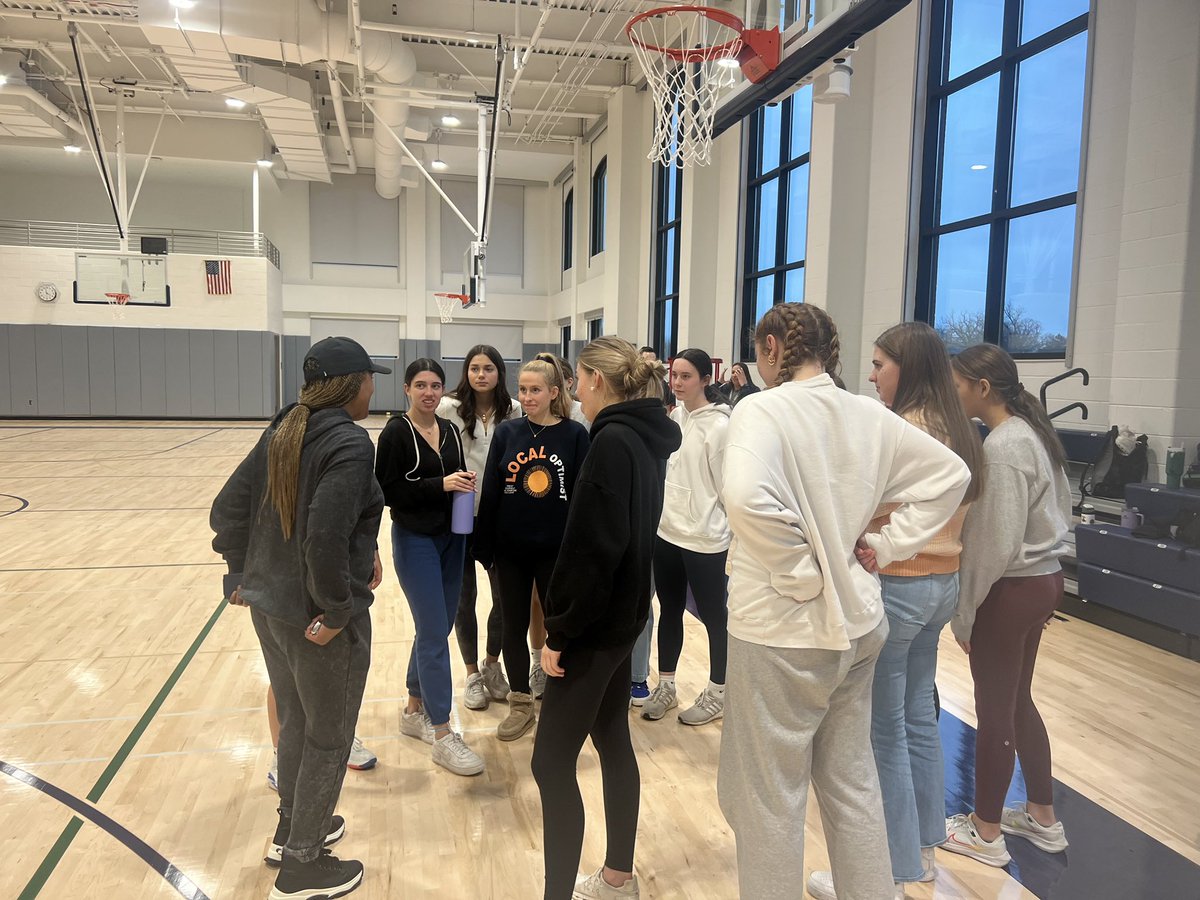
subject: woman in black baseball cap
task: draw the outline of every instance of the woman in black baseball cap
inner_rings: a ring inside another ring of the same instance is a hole
[[[364,868],[359,861],[338,859],[323,849],[345,835],[345,821],[333,814],[349,758],[370,661],[372,593],[382,577],[376,542],[385,499],[374,477],[374,448],[367,431],[354,423],[368,416],[374,373],[389,374],[390,370],[375,364],[361,346],[347,337],[331,337],[313,345],[303,363],[305,382],[297,402],[279,413],[215,499],[209,521],[216,535],[212,546],[229,564],[224,591],[232,604],[250,606],[278,710],[280,726],[278,757],[279,823],[266,861],[282,866],[272,898],[341,897],[361,883]]]

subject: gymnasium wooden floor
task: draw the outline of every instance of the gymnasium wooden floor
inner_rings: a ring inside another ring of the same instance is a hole
[[[0,898],[266,897],[274,876],[260,861],[274,826],[276,798],[263,780],[271,757],[264,702],[266,677],[248,615],[220,603],[221,565],[211,551],[206,511],[218,487],[259,435],[261,426],[242,423],[88,423],[0,422],[0,686],[4,712],[0,728]],[[493,736],[504,707],[478,712],[456,709],[457,720],[489,767],[480,778],[461,779],[431,765],[426,746],[398,734],[404,668],[413,634],[406,607],[390,564],[375,603],[374,662],[358,732],[380,758],[375,771],[348,774],[340,809],[349,826],[338,853],[363,859],[368,873],[360,898],[528,898],[540,896],[540,811],[529,767],[532,739],[504,745]],[[1057,777],[1067,786],[1191,863],[1200,863],[1200,665],[1072,620],[1048,631],[1035,690],[1053,738]],[[631,723],[644,778],[638,859],[643,898],[735,898],[735,846],[714,798],[720,726],[688,729],[668,720]],[[1014,898],[1035,896],[1004,872],[940,852],[938,882],[909,888],[910,898]],[[947,636],[939,680],[945,709],[971,725],[970,679],[963,656]],[[597,763],[589,748],[580,760],[580,776],[590,812],[583,867],[598,866],[604,849]],[[681,697],[697,693],[707,676],[704,630],[691,620],[680,677]],[[807,822],[809,869],[827,864],[814,802]],[[1200,898],[1200,882],[1177,896]],[[150,867],[167,862],[172,881]]]

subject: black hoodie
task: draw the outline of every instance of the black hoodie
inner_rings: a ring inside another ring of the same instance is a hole
[[[591,445],[575,485],[561,548],[545,600],[547,647],[560,651],[571,646],[606,647],[635,642],[648,617],[651,597],[651,567],[655,537],[662,509],[665,462],[681,443],[681,430],[667,415],[661,399],[642,399],[614,404],[603,409],[591,427]]]
[[[368,586],[371,579],[384,498],[373,474],[374,448],[367,432],[341,407],[312,411],[302,446],[294,527],[290,541],[284,540],[278,514],[267,497],[268,444],[283,418],[295,407],[293,403],[278,414],[214,500],[209,520],[215,535],[212,548],[227,561],[226,597],[240,584],[240,597],[262,613],[303,628],[321,612],[328,627],[341,628],[371,605],[374,596]]]

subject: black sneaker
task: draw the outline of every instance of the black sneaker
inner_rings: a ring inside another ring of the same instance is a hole
[[[327,850],[322,850],[320,855],[311,862],[301,862],[292,857],[286,857],[268,900],[329,900],[349,894],[361,884],[364,872],[363,864],[356,860],[340,860]]]
[[[278,826],[264,860],[269,867],[276,868],[281,866],[283,856],[282,852],[290,831],[290,817],[285,818],[281,812]],[[345,820],[339,816],[333,816],[330,829],[324,841],[324,847],[328,848],[345,836]]]

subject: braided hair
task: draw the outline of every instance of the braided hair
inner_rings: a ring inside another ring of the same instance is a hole
[[[765,347],[767,335],[774,336],[779,345],[783,363],[776,380],[776,385],[790,381],[797,369],[810,362],[816,361],[836,383],[840,383],[840,341],[836,324],[822,308],[806,303],[784,303],[773,306],[759,321],[754,337],[756,345],[760,348]]]
[[[284,539],[290,541],[295,521],[302,447],[310,417],[313,411],[344,406],[356,397],[369,373],[360,372],[320,379],[304,384],[299,393],[299,401],[282,420],[271,437],[268,447],[268,474],[267,497],[278,514]]]

